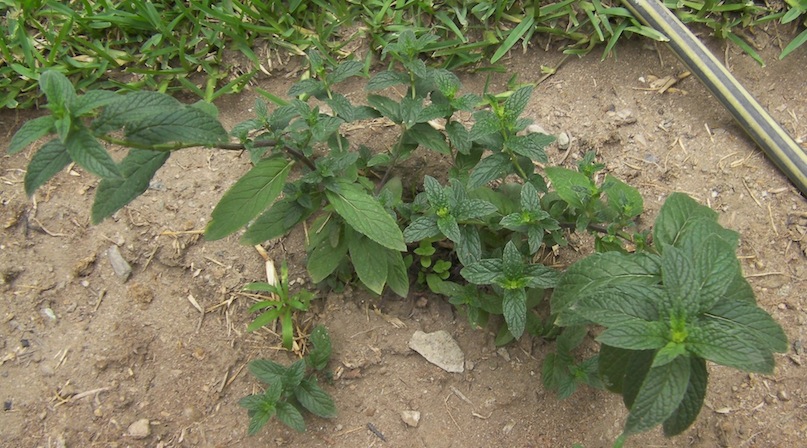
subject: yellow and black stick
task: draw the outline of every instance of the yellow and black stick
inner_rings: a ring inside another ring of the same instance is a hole
[[[800,146],[770,115],[686,26],[659,0],[621,0],[640,21],[669,37],[668,44],[672,50],[726,108],[766,154],[787,176],[807,198],[807,156]]]

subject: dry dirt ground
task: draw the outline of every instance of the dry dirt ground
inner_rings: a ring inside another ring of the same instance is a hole
[[[245,283],[264,279],[263,261],[252,247],[239,246],[236,238],[208,243],[199,236],[217,199],[248,167],[247,157],[233,152],[197,149],[173,155],[144,196],[97,227],[87,224],[96,180],[78,168],[59,175],[30,199],[22,191],[22,177],[32,151],[0,158],[0,271],[0,400],[0,445],[8,447],[259,447],[491,447],[606,447],[617,437],[626,414],[618,396],[585,388],[563,402],[540,386],[541,362],[554,344],[528,338],[497,351],[490,331],[475,330],[441,298],[428,297],[425,307],[414,306],[416,298],[379,300],[356,288],[343,294],[323,294],[300,324],[326,324],[332,337],[334,382],[324,388],[335,397],[339,415],[333,421],[308,417],[308,432],[300,434],[272,422],[255,437],[246,436],[247,414],[236,402],[260,387],[244,366],[258,356],[289,363],[295,356],[278,350],[279,338],[267,331],[247,333],[249,299],[237,293]],[[712,365],[706,404],[693,428],[668,441],[657,430],[629,440],[628,447],[796,447],[807,441],[807,358],[802,352],[807,322],[807,202],[756,148],[696,79],[686,78],[665,94],[650,91],[652,77],[674,76],[684,69],[667,50],[636,41],[618,47],[618,56],[601,62],[596,54],[570,61],[537,88],[527,113],[551,133],[568,132],[573,142],[565,164],[570,165],[588,150],[596,150],[609,171],[641,189],[646,206],[643,223],[649,226],[667,194],[683,190],[719,212],[723,224],[740,232],[742,266],[763,307],[782,324],[793,346],[787,354],[778,355],[773,375],[751,375]],[[807,134],[807,49],[802,48],[781,62],[775,58],[780,44],[774,31],[756,33],[769,67],[761,68],[735,48],[709,42],[737,76],[790,132],[803,140]],[[463,374],[447,374],[407,348],[407,342],[415,330],[433,331],[446,329],[464,350],[468,367]],[[511,73],[524,83],[537,80],[539,64],[554,65],[560,56],[537,50],[506,61],[507,73],[494,77],[494,87],[502,91]],[[287,259],[297,282],[306,282],[301,234],[265,245],[274,260]],[[249,116],[255,94],[225,98],[219,105],[227,127]],[[114,275],[106,254],[115,245],[134,269],[126,283]],[[0,117],[4,145],[27,115],[3,110]],[[351,131],[353,137],[374,142],[388,130],[372,127]],[[280,73],[260,86],[283,95],[290,82]],[[146,418],[149,436],[136,440],[127,431],[131,423]],[[406,410],[421,411],[422,418],[417,428],[406,427],[399,414]],[[462,75],[467,91],[481,91],[485,75]],[[362,97],[361,82],[344,90],[355,99]],[[569,249],[561,258],[568,263],[581,255]],[[565,155],[552,147],[550,157],[558,163]],[[384,436],[385,442],[367,428],[370,423]]]

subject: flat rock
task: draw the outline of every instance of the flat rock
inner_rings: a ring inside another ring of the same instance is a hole
[[[127,430],[127,434],[131,437],[135,439],[143,439],[147,437],[151,434],[150,423],[148,419],[139,419],[130,425]]]
[[[409,410],[401,411],[401,418],[404,423],[410,427],[418,427],[421,416],[420,411]]]
[[[418,330],[412,336],[409,342],[409,347],[416,352],[422,355],[426,360],[448,372],[455,373],[460,373],[464,372],[464,354],[454,339],[444,330],[428,333]]]
[[[124,282],[132,275],[132,269],[128,262],[123,258],[117,245],[112,245],[107,251],[107,255],[110,263],[116,275]]]

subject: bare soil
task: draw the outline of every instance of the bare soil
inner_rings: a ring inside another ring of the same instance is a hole
[[[236,402],[260,387],[244,366],[259,356],[288,363],[295,355],[278,350],[279,338],[269,330],[247,333],[249,298],[238,293],[245,283],[264,279],[263,261],[253,248],[239,245],[236,237],[210,243],[199,236],[220,196],[248,167],[248,157],[234,152],[193,149],[173,155],[144,196],[97,227],[88,223],[96,179],[76,167],[59,175],[29,199],[23,194],[22,177],[33,150],[0,158],[0,295],[0,400],[0,445],[11,447],[250,447],[254,446],[323,447],[417,446],[430,447],[532,447],[611,446],[627,415],[618,396],[585,388],[563,402],[541,387],[541,362],[554,344],[528,337],[497,351],[491,331],[471,329],[464,317],[439,297],[375,298],[358,288],[320,295],[311,312],[297,318],[301,327],[324,323],[333,338],[333,383],[324,387],[335,399],[340,415],[332,420],[307,417],[308,432],[299,434],[273,421],[255,437],[246,436],[247,414]],[[664,439],[658,430],[632,438],[627,447],[802,447],[807,436],[807,360],[802,351],[807,321],[807,202],[772,165],[695,78],[685,78],[664,94],[652,90],[651,79],[677,75],[685,69],[666,49],[636,41],[618,47],[618,55],[601,62],[598,54],[569,61],[537,88],[527,114],[550,133],[568,132],[573,139],[569,154],[550,148],[551,160],[570,166],[588,150],[595,150],[610,172],[641,189],[645,202],[644,225],[649,227],[666,195],[683,190],[720,213],[721,223],[741,233],[741,264],[763,307],[784,326],[793,348],[777,357],[773,375],[751,375],[711,364],[707,402],[694,426],[676,439]],[[779,38],[773,29],[756,33],[767,67],[762,68],[734,47],[718,42],[709,43],[742,82],[792,134],[804,140],[807,133],[807,50],[803,49],[778,62]],[[410,350],[406,344],[414,331],[448,330],[466,354],[466,373],[447,374]],[[505,61],[507,72],[493,77],[493,89],[503,90],[512,73],[522,82],[537,81],[540,65],[554,66],[561,56],[536,50]],[[265,245],[274,260],[288,259],[296,287],[307,286],[301,231]],[[218,103],[227,127],[249,117],[256,94],[248,92]],[[350,138],[378,145],[391,130],[370,124],[349,130]],[[127,282],[114,275],[106,253],[114,244],[134,269]],[[29,114],[1,111],[2,148]],[[283,96],[291,82],[281,74],[260,82],[262,88]],[[559,263],[571,263],[589,249],[585,240],[562,252]],[[481,92],[486,74],[462,75],[467,92]],[[399,415],[406,410],[421,411],[422,418],[417,428],[407,427]],[[129,425],[146,418],[149,435],[139,440],[130,435]],[[354,101],[363,98],[361,81],[343,89]],[[427,173],[432,162],[421,154],[419,166]],[[367,429],[371,423],[386,441]]]

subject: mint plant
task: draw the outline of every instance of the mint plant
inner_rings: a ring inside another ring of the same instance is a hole
[[[302,414],[304,410],[323,418],[332,418],[336,416],[336,409],[333,401],[329,394],[319,387],[316,374],[325,370],[331,355],[331,345],[330,338],[325,328],[320,325],[314,328],[310,336],[312,348],[308,355],[287,367],[270,360],[258,359],[250,362],[249,369],[254,376],[268,386],[263,393],[246,396],[239,401],[239,405],[247,409],[250,420],[248,431],[250,435],[256,434],[271,418],[275,417],[284,424],[291,428],[301,432],[305,431],[305,422]]]
[[[314,293],[306,290],[300,290],[293,294],[289,291],[288,268],[285,259],[281,265],[280,276],[277,280],[277,285],[265,282],[255,282],[245,285],[243,289],[247,291],[268,293],[272,295],[271,299],[258,301],[250,307],[248,313],[263,312],[247,327],[247,331],[254,331],[276,320],[280,320],[282,331],[282,346],[288,350],[292,349],[294,336],[293,315],[296,311],[303,312],[308,310],[310,302],[314,297]]]
[[[406,298],[412,284],[445,295],[475,326],[498,325],[495,344],[505,344],[525,334],[557,340],[557,352],[545,359],[544,384],[567,397],[580,385],[602,386],[621,394],[630,411],[624,437],[662,424],[667,435],[679,434],[696,419],[706,390],[706,360],[750,371],[767,372],[773,367],[773,353],[787,349],[783,331],[766,312],[755,306],[752,289],[742,277],[736,255],[737,234],[718,226],[714,212],[679,193],[669,196],[651,233],[636,225],[644,204],[638,191],[610,174],[600,175],[605,167],[589,153],[572,169],[549,165],[545,149],[554,139],[549,135],[525,132],[531,121],[524,116],[533,91],[530,85],[515,85],[505,93],[465,93],[456,74],[427,66],[418,55],[433,42],[405,31],[386,50],[392,64],[367,82],[366,104],[356,105],[338,91],[340,81],[362,74],[363,66],[355,62],[332,63],[311,50],[307,77],[290,88],[288,100],[267,93],[272,104],[257,100],[254,117],[239,124],[228,134],[216,117],[216,107],[206,103],[187,105],[160,93],[90,91],[80,96],[64,75],[46,71],[40,80],[51,114],[26,123],[13,137],[8,151],[16,153],[48,134],[56,134],[34,154],[24,181],[29,195],[72,161],[101,178],[92,210],[93,223],[108,217],[140,195],[174,150],[195,146],[247,152],[251,169],[234,183],[215,206],[204,236],[219,240],[241,231],[241,242],[258,245],[304,226],[306,233],[307,270],[313,282],[335,285],[357,282],[376,295],[390,291]],[[308,397],[304,363],[283,367],[267,362],[258,362],[253,371],[270,385],[264,394],[245,400],[255,431],[273,416],[296,428],[302,427],[296,402],[319,415],[330,415],[329,407]],[[285,278],[280,285],[253,284],[248,288],[278,294],[281,300],[257,303],[251,311],[263,311],[250,328],[281,318],[286,348],[292,344],[291,313],[304,310],[310,297],[302,292],[291,296]],[[565,246],[568,232],[593,233],[596,253],[559,272],[537,262],[549,248]],[[382,149],[353,144],[341,133],[344,124],[381,117],[393,122],[396,141]],[[450,166],[404,185],[399,167],[416,150],[438,155]],[[593,325],[603,328],[596,341],[602,346],[596,358],[576,360],[575,351]],[[116,164],[101,142],[129,148],[128,156]],[[471,125],[457,118],[459,113],[474,117]],[[406,87],[402,95],[389,87]]]
[[[647,430],[661,423],[667,436],[679,434],[695,420],[703,403],[708,376],[706,361],[750,372],[770,373],[774,367],[773,353],[787,351],[787,339],[781,327],[763,310],[756,306],[753,292],[743,276],[735,252],[738,242],[738,234],[719,226],[715,212],[682,194],[674,193],[664,203],[654,224],[652,248],[631,254],[616,252],[598,253],[573,264],[562,276],[550,301],[556,324],[578,333],[581,325],[596,324],[604,329],[596,339],[601,345],[597,362],[599,375],[606,388],[622,395],[626,406],[630,411],[624,430],[626,436]],[[546,369],[545,383],[560,385]]]

